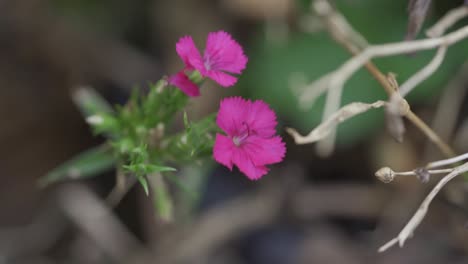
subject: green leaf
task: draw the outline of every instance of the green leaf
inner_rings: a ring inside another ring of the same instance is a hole
[[[190,128],[190,121],[188,120],[188,116],[186,111],[184,111],[183,120],[185,128],[188,129]]]
[[[143,188],[146,195],[148,196],[149,194],[149,189],[147,180],[145,176],[137,176],[137,179]]]
[[[112,107],[109,104],[98,92],[91,88],[87,87],[83,87],[78,89],[73,93],[72,98],[74,102],[78,107],[82,113],[85,118],[94,115],[101,113],[112,113],[113,111]]]
[[[176,171],[176,169],[171,167],[154,165],[152,164],[148,164],[140,163],[138,164],[124,165],[123,167],[127,172],[131,172],[139,176],[143,175],[147,175],[152,173],[163,172],[172,171]]]
[[[160,81],[154,85],[150,85],[150,92],[146,99],[142,101],[142,110],[145,114],[144,113],[145,120],[144,122],[147,127],[151,128],[155,126],[159,123],[163,123],[166,124],[172,120],[177,113],[183,109],[186,105],[188,101],[188,97],[182,92],[178,89],[174,87],[170,86],[162,86],[165,82]]]
[[[186,130],[167,139],[168,140],[162,144],[168,146],[163,149],[161,155],[168,159],[178,162],[192,162],[204,157],[211,155],[215,134],[220,130],[216,124],[215,120],[216,118],[216,114],[212,114],[196,122],[189,122],[190,124]]]
[[[167,221],[171,221],[173,217],[173,202],[169,193],[167,187],[161,174],[157,173],[150,178],[151,186],[153,190],[153,204],[158,214],[163,220]]]
[[[107,148],[107,146],[101,145],[81,153],[51,171],[39,180],[39,185],[43,187],[49,184],[61,181],[73,179],[83,179],[95,176],[103,172],[111,169],[114,165],[115,159],[111,152]]]

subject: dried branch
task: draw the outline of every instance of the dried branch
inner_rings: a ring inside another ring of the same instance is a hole
[[[423,68],[415,74],[404,83],[400,87],[400,93],[403,98],[414,88],[428,78],[438,69],[445,57],[447,49],[446,45],[441,45],[438,49],[434,57],[429,64],[428,64]]]
[[[441,160],[429,163],[426,167],[427,168],[434,168],[441,167],[453,164],[464,160],[468,159],[468,153],[466,153],[452,158]]]
[[[406,115],[410,112],[409,104],[401,97],[404,97],[413,89],[422,82],[428,78],[438,69],[442,62],[445,56],[447,48],[445,45],[439,47],[432,61],[419,71],[415,74],[399,87],[399,93],[393,93],[390,99],[390,103],[388,108],[386,112],[389,126],[388,127],[391,133],[399,142],[403,142],[403,135],[405,130],[403,122],[401,117]]]
[[[379,108],[386,105],[386,102],[382,101],[376,101],[375,103],[369,104],[358,102],[351,103],[343,107],[339,110],[332,114],[327,120],[323,122],[306,136],[301,136],[295,129],[291,128],[287,128],[286,131],[288,133],[294,138],[296,144],[303,144],[312,143],[320,140],[328,136],[332,132],[332,128],[350,118],[374,108]]]
[[[383,57],[414,52],[416,51],[427,50],[437,48],[443,45],[449,46],[462,40],[468,37],[468,26],[465,27],[439,38],[426,39],[420,40],[394,43],[370,46],[364,50],[364,51],[350,59],[339,68],[331,73],[331,76],[327,76],[328,82],[328,90],[341,89],[346,81],[360,68],[369,60],[376,57]],[[324,82],[323,77],[314,82],[320,84]]]
[[[317,155],[324,157],[329,156],[333,151],[335,143],[336,137],[336,126],[339,122],[340,118],[340,115],[344,115],[345,117],[348,110],[341,112],[345,114],[341,114],[340,113],[339,109],[341,102],[341,98],[343,86],[335,89],[329,90],[327,94],[325,106],[322,118],[323,122],[322,124],[327,124],[326,129],[329,136],[323,138],[325,139],[317,144]],[[331,120],[335,119],[336,118],[338,122],[328,122],[324,120]],[[345,106],[342,110],[346,108]]]
[[[449,173],[453,171],[453,169],[447,169],[431,170],[427,170],[423,168],[412,170],[413,171],[397,172],[393,171],[391,168],[387,167],[383,167],[376,172],[375,175],[378,179],[385,183],[389,183],[393,181],[394,180],[396,176],[417,176],[419,179],[422,173],[429,175],[428,176],[436,174],[444,174]],[[424,172],[422,172],[422,169],[424,169]]]
[[[443,187],[451,180],[457,176],[468,171],[468,162],[464,164],[453,169],[454,170],[438,182],[438,183],[426,197],[416,212],[413,216],[401,231],[396,238],[392,239],[381,247],[380,247],[378,251],[381,252],[385,251],[397,243],[402,247],[407,239],[412,235],[414,231],[418,226],[424,218],[427,212],[428,208],[430,204],[434,198]]]
[[[448,28],[449,28],[457,22],[467,16],[468,16],[468,6],[465,5],[454,9],[446,13],[439,21],[426,31],[426,35],[429,37],[433,38],[442,36]]]
[[[408,8],[409,16],[408,28],[406,38],[407,40],[414,39],[419,32],[426,17],[427,12],[431,3],[431,0],[410,0]]]
[[[316,100],[328,90],[328,86],[330,74],[327,75],[322,77],[320,84],[319,82],[310,84],[304,87],[297,91],[297,95],[299,103],[299,105],[303,110],[307,110],[311,108],[315,103]]]
[[[328,31],[335,40],[346,48],[350,53],[354,54],[358,53],[355,50],[361,46],[361,41],[355,41],[361,39],[365,39],[351,27],[349,23],[341,15],[341,19],[335,19],[337,13],[326,0],[317,0],[313,2],[312,7],[325,22],[324,23],[327,27]],[[315,100],[318,97],[328,90],[332,83],[332,78],[336,73],[336,71],[323,76],[323,77],[309,85],[298,97],[301,105],[303,108],[308,103],[312,104]],[[454,156],[454,151],[444,142],[440,138],[436,133],[415,114],[409,109],[404,116],[426,135],[440,150],[445,156]],[[390,97],[396,92],[396,88],[390,83],[388,79],[369,59],[368,61],[364,60],[364,66],[383,87],[389,96]],[[339,29],[350,28],[352,29],[341,37],[335,32],[342,32],[344,31]],[[319,3],[320,8],[317,8],[317,3]],[[361,55],[355,57],[363,56],[361,52]]]

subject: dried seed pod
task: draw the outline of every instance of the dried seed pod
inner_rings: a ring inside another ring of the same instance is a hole
[[[393,170],[391,168],[387,167],[383,167],[376,172],[375,175],[378,179],[385,183],[389,183],[394,180],[395,176],[395,174]]]

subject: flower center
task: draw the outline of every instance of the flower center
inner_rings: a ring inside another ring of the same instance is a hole
[[[248,136],[248,133],[245,133],[239,136],[234,136],[232,139],[234,144],[238,147],[243,143]]]
[[[211,70],[211,66],[212,66],[210,62],[209,58],[205,58],[205,60],[204,64],[205,68],[207,71]]]
[[[243,123],[243,127],[244,125],[245,127],[241,133],[240,134],[240,135],[232,137],[233,143],[238,147],[243,144],[243,142],[247,139],[250,134],[250,130],[247,124],[245,123]]]

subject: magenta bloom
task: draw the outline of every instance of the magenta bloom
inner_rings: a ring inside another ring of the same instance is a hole
[[[186,36],[181,38],[176,45],[176,51],[183,61],[185,65],[185,69],[178,74],[185,74],[185,71],[191,71],[195,70],[199,71],[202,76],[212,79],[222,86],[227,87],[234,85],[238,79],[230,74],[240,74],[245,68],[248,60],[244,53],[242,48],[236,41],[232,39],[231,35],[223,31],[209,33],[204,53],[202,57],[191,36]],[[182,89],[182,91],[193,90],[194,83],[189,84],[188,82],[180,83],[170,83]]]
[[[170,84],[177,87],[182,90],[185,94],[191,97],[195,97],[200,95],[200,91],[198,86],[194,83],[186,76],[184,72],[179,72],[169,77],[168,80],[169,84]]]
[[[260,178],[268,172],[266,165],[277,163],[283,160],[286,150],[285,145],[281,138],[276,135],[275,127],[277,123],[275,113],[271,110],[267,104],[260,100],[255,101],[245,100],[240,97],[231,97],[221,101],[220,107],[217,117],[217,125],[228,135],[217,134],[213,151],[214,159],[231,170],[234,164],[251,180],[256,180]]]

